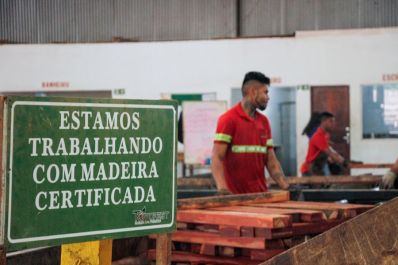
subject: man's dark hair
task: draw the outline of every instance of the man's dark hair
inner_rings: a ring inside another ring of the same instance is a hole
[[[311,137],[315,131],[319,126],[321,122],[321,113],[319,112],[313,112],[308,123],[303,130],[302,135],[307,135],[310,139]]]
[[[242,95],[245,95],[246,93],[245,89],[245,84],[249,82],[250,81],[257,81],[261,83],[266,85],[270,85],[270,79],[262,73],[260,72],[259,72],[252,71],[245,74],[244,79],[242,85]]]
[[[321,117],[321,121],[323,121],[330,118],[332,118],[335,116],[331,113],[326,111],[324,112],[322,112],[320,116]]]
[[[253,71],[251,72],[246,73],[243,81],[242,86],[243,86],[248,82],[254,80],[259,82],[263,84],[270,85],[270,79],[262,73]]]

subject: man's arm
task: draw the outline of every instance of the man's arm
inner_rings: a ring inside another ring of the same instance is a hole
[[[329,147],[329,148],[324,151],[328,156],[329,157],[335,162],[341,164],[345,163],[344,162],[344,158],[336,151],[330,146]]]
[[[281,189],[286,190],[289,188],[289,184],[286,182],[285,177],[279,162],[277,158],[273,149],[274,148],[269,148],[267,151],[268,155],[267,164],[267,168],[270,174],[270,175],[278,184]]]
[[[217,189],[220,191],[228,191],[228,189],[225,181],[223,165],[222,162],[225,158],[226,152],[227,152],[228,144],[218,143],[214,143],[212,154],[212,160],[211,167],[212,173],[216,183]]]

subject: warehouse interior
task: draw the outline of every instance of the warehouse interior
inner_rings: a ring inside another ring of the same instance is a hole
[[[156,123],[174,122],[175,139],[167,156],[174,156],[173,190],[163,193],[175,193],[173,203],[176,212],[168,231],[168,258],[162,260],[157,243],[162,238],[140,229],[118,235],[97,234],[91,239],[111,239],[110,261],[78,264],[190,264],[398,264],[396,199],[398,186],[386,185],[386,178],[393,175],[397,185],[398,164],[398,3],[394,0],[96,0],[0,0],[0,95],[4,104],[2,190],[1,264],[72,264],[65,256],[67,244],[85,242],[81,238],[45,239],[42,243],[13,245],[9,231],[13,226],[7,209],[11,210],[11,180],[8,165],[13,146],[9,144],[11,102],[21,100],[46,101],[85,102],[118,103],[127,104],[131,100],[138,104],[176,104],[175,119]],[[283,191],[271,170],[265,168],[267,191],[261,195],[224,193],[213,171],[215,137],[220,116],[243,102],[244,75],[250,71],[262,72],[269,80],[267,87],[269,99],[265,109],[257,112],[269,119],[273,143],[272,148],[289,185],[288,191]],[[336,173],[304,175],[301,168],[307,157],[312,138],[302,132],[315,112],[332,112],[335,124],[330,133],[330,147],[344,158]],[[371,243],[354,246],[354,240],[381,242],[377,247]],[[360,239],[356,238],[367,229],[374,229]],[[139,204],[140,209],[151,209],[149,205]],[[316,242],[330,246],[318,249]],[[311,256],[311,250],[325,253]],[[332,258],[333,251],[339,253],[339,258]]]

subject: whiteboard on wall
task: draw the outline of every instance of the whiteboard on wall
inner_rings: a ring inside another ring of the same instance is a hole
[[[227,110],[227,101],[187,101],[182,103],[183,114],[184,148],[184,162],[187,164],[197,164],[206,165],[210,164],[210,161],[216,127],[219,116]]]

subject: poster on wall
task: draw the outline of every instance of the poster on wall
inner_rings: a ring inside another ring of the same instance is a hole
[[[398,84],[380,84],[378,85],[366,85],[362,86],[362,105],[363,115],[362,113],[363,121],[363,139],[372,138],[398,138]]]
[[[192,164],[209,165],[210,163],[211,155],[216,127],[219,116],[227,110],[227,101],[188,101],[182,103],[183,115],[184,155],[184,160],[185,164]]]

